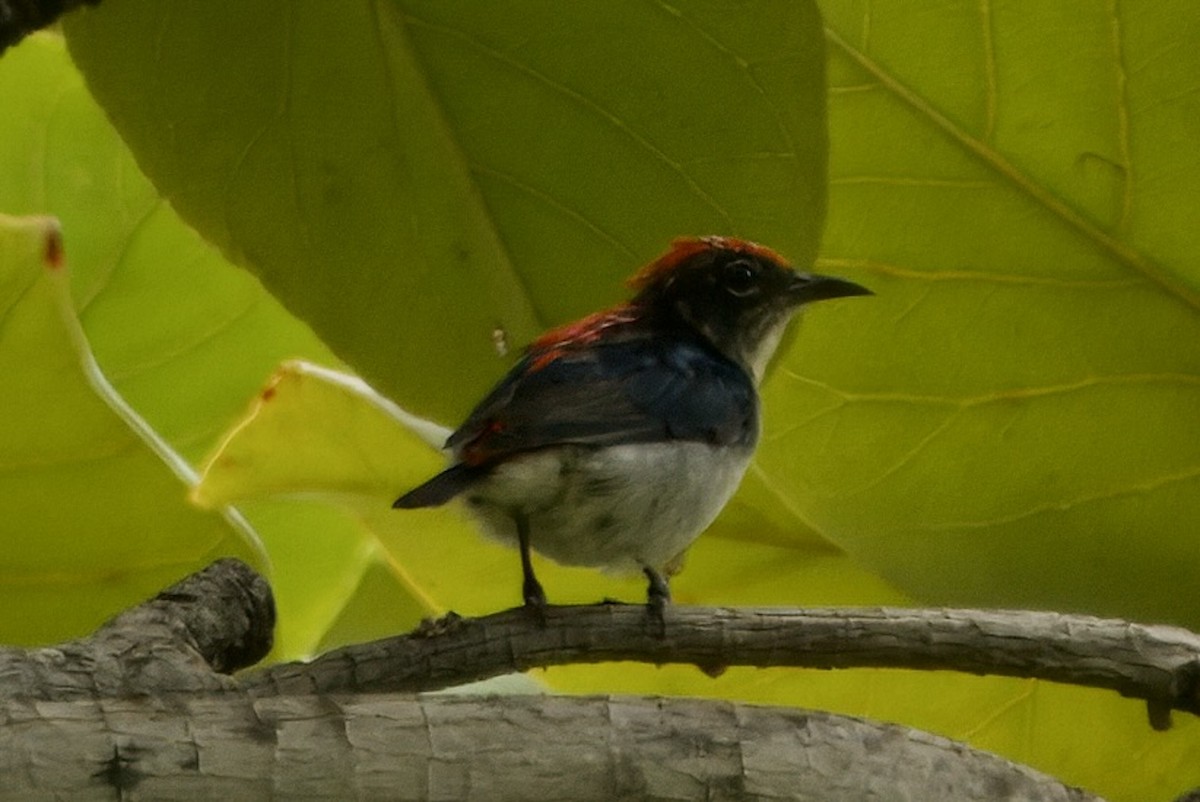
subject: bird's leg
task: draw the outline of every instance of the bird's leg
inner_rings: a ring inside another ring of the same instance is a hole
[[[544,591],[535,575],[531,560],[529,522],[527,517],[522,513],[513,513],[513,518],[516,525],[523,573],[523,600],[526,607],[542,610],[547,603]]]
[[[670,599],[670,591],[668,581],[659,571],[649,566],[643,566],[643,572],[649,581],[647,600],[647,610],[650,617],[658,622],[660,629],[660,634],[665,636],[665,627],[664,610]]]

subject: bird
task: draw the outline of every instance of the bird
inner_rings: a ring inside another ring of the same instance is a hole
[[[738,487],[755,451],[761,428],[759,385],[790,321],[805,304],[828,299],[873,294],[849,280],[799,271],[769,247],[731,236],[678,237],[664,254],[638,271],[625,283],[634,292],[630,300],[546,332],[529,345],[520,359],[447,439],[450,466],[393,502],[397,509],[433,507],[461,498],[487,534],[519,549],[522,569],[522,596],[525,606],[544,610],[548,600],[531,563],[531,549],[561,564],[643,574],[648,581],[647,604],[660,615],[671,597],[668,579],[693,541],[710,525]]]

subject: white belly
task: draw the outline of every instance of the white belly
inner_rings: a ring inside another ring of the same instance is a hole
[[[751,447],[733,448],[690,442],[626,445],[596,449],[571,446],[548,449],[508,460],[464,496],[490,535],[513,545],[518,541],[512,513],[521,513],[529,521],[531,546],[540,553],[562,564],[598,567],[630,573],[646,566],[659,570],[682,553],[715,518],[737,488],[752,455]]]

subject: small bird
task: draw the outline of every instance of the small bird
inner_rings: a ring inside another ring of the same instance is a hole
[[[667,253],[639,271],[626,283],[635,293],[632,300],[547,332],[530,345],[524,355],[445,443],[453,459],[451,466],[395,501],[394,508],[432,507],[461,497],[491,536],[519,547],[523,573],[523,600],[528,607],[543,608],[547,600],[530,561],[530,548],[560,563],[644,574],[649,581],[648,603],[660,613],[669,598],[668,576],[692,542],[715,518],[737,488],[753,454],[760,432],[758,385],[792,315],[805,303],[871,292],[844,279],[798,272],[770,248],[743,240],[713,236],[676,239]]]

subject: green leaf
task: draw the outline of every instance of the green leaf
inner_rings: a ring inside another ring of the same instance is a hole
[[[817,310],[766,391],[769,431],[758,462],[767,475],[778,478],[798,513],[862,564],[923,601],[948,604],[1048,607],[1200,627],[1200,597],[1189,592],[1200,557],[1200,415],[1200,228],[1180,220],[1197,209],[1200,163],[1195,146],[1200,94],[1191,90],[1200,71],[1200,52],[1186,43],[1200,25],[1200,9],[1187,2],[1112,5],[1085,3],[951,4],[931,13],[920,3],[826,4],[830,59],[830,218],[819,266],[872,286],[878,297],[836,310],[840,325],[827,325],[835,310]]]
[[[0,434],[0,516],[8,533],[0,560],[0,641],[7,643],[45,642],[80,635],[136,599],[147,597],[181,576],[223,555],[235,555],[264,567],[266,558],[253,534],[232,509],[201,512],[185,502],[186,485],[196,479],[188,468],[116,393],[96,366],[73,308],[57,222],[50,219],[0,216],[0,372],[0,418],[6,422]]]
[[[297,356],[329,362],[333,358],[305,325],[288,316],[252,276],[226,262],[178,218],[139,171],[131,155],[87,91],[67,56],[60,37],[38,33],[6,52],[0,63],[0,92],[6,112],[0,120],[0,209],[17,214],[52,214],[61,221],[71,258],[73,300],[91,345],[109,380],[175,449],[192,460],[204,455],[282,358]]]
[[[813,3],[767,0],[736,6],[695,2],[672,6],[630,2],[567,4],[531,0],[488,7],[462,0],[288,5],[271,2],[210,2],[169,7],[149,0],[109,0],[66,21],[73,57],[158,190],[206,237],[252,271],[372,385],[419,413],[447,421],[459,419],[506,366],[494,353],[494,331],[520,346],[547,324],[578,315],[616,296],[618,282],[681,233],[739,234],[768,242],[804,265],[814,257],[823,216],[825,154],[823,46]]]
[[[277,369],[242,420],[231,431],[202,469],[202,480],[193,493],[196,501],[209,506],[273,496],[324,494],[328,496],[363,497],[386,508],[402,486],[418,484],[443,466],[437,450],[450,433],[403,411],[355,377],[301,361],[289,361]]]
[[[315,499],[269,498],[242,502],[237,505],[261,536],[271,557],[271,587],[278,613],[275,630],[275,645],[269,660],[292,660],[309,658],[322,651],[322,645],[352,599],[364,576],[378,560],[377,548],[360,523],[342,509]],[[411,625],[407,620],[398,622],[379,616],[380,627],[389,627],[388,634],[401,632]],[[396,593],[372,600],[383,610],[397,604]],[[410,595],[404,591],[400,603],[408,602]]]
[[[103,372],[129,404],[182,456],[195,459],[208,451],[279,361],[293,355],[329,361],[333,358],[305,326],[287,314],[249,273],[229,265],[174,214],[140,173],[132,157],[88,93],[65,53],[61,37],[42,33],[28,38],[0,59],[0,91],[6,113],[0,116],[0,173],[13,180],[0,181],[0,208],[24,214],[51,212],[62,221],[71,261],[71,292],[78,315]],[[276,654],[297,655],[311,652],[361,574],[361,529],[334,512],[261,503],[244,510],[268,546],[276,570],[272,579],[280,612]],[[208,558],[138,577],[155,555],[140,552],[83,573],[46,568],[46,584],[27,578],[20,613],[12,616],[26,642],[45,642],[82,631],[107,613],[135,603]],[[54,520],[66,530],[58,537],[22,543],[41,550],[40,563],[51,567],[72,550],[61,548],[62,538],[92,531],[76,517],[60,513]],[[29,505],[4,524],[10,540],[50,525],[41,506]],[[159,523],[150,504],[140,524],[154,534],[126,532],[118,542],[136,544],[169,539],[169,522]],[[113,485],[97,476],[96,487],[111,487],[112,501],[79,508],[85,522],[119,501],[126,485],[118,464]],[[31,432],[51,431],[60,414],[56,402],[38,405],[39,417],[19,424]],[[30,498],[61,498],[56,476],[46,473],[23,488]],[[184,527],[170,549],[189,554],[197,547]],[[188,488],[172,484],[168,504],[180,502]],[[97,603],[74,604],[81,596]]]

